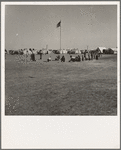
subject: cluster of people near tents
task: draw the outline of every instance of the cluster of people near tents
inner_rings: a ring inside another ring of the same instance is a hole
[[[91,60],[96,59],[97,61],[99,57],[103,55],[99,52],[100,51],[94,50],[92,51],[87,51],[89,52],[86,51],[82,54],[77,55],[79,56],[70,55],[70,59],[69,62],[78,62],[87,60]],[[55,61],[59,61],[60,59],[61,62],[65,62],[66,60],[66,58],[63,54],[62,57],[58,54],[55,59]],[[47,59],[47,62],[52,61],[52,59],[50,55]],[[42,55],[44,54],[40,53],[40,59],[42,59]]]
[[[54,60],[54,61],[58,61],[60,60],[62,62],[68,61],[68,62],[78,62],[87,60],[91,60],[96,59],[97,61],[99,57],[102,56],[101,51],[100,51],[96,49],[97,50],[93,50],[87,51],[85,50],[84,52],[77,55],[78,54],[74,55],[76,54],[61,54],[63,55],[59,54],[57,55],[53,53],[53,55],[57,56],[56,57]],[[36,61],[35,52],[34,54],[33,50],[30,49],[31,52],[30,56],[30,60],[32,61]],[[44,55],[41,50],[39,54],[40,56],[40,60],[44,59],[43,58],[43,54]],[[51,56],[47,54],[48,55],[47,62],[52,61],[52,60]],[[71,57],[69,58],[71,59],[67,60],[67,56],[66,58],[65,55],[69,55]],[[26,55],[29,55],[27,51],[26,50]],[[5,49],[5,54],[7,53]],[[6,58],[6,55],[5,56]]]

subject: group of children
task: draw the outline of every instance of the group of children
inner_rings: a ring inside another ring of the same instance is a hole
[[[70,55],[70,59],[69,62],[78,62],[86,60],[91,60],[94,58],[90,57],[86,57],[83,55],[79,56],[81,55],[75,56]],[[58,55],[55,59],[55,61],[59,61],[60,60],[61,62],[65,62],[65,56],[64,55],[60,58],[60,55]],[[52,60],[50,55],[49,58],[48,57],[47,62],[51,61]],[[97,55],[96,55],[95,58],[97,61],[99,56]]]
[[[63,55],[60,60],[60,55],[58,55],[55,59],[55,61],[57,61],[61,60],[61,62],[65,62],[65,56]],[[47,62],[51,61],[52,60],[51,57],[51,55],[47,60]]]

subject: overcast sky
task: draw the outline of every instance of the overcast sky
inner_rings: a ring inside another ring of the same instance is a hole
[[[8,49],[32,48],[38,49],[45,48],[47,44],[49,49],[60,49],[60,28],[56,28],[57,23],[61,20],[62,48],[73,48],[86,49],[88,44],[88,49],[93,49],[99,47],[99,46],[108,48],[117,46],[117,6],[115,5],[110,6],[106,5],[105,6],[101,5],[86,5],[68,6],[70,5],[64,6],[60,6],[62,5],[56,6],[28,5],[7,5],[5,8],[5,48]]]

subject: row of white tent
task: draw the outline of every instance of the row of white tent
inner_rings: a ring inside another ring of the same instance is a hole
[[[18,51],[20,52],[20,51],[24,53],[22,54],[30,54],[34,53],[35,54],[39,54],[37,53],[41,51],[43,54],[49,53],[47,54],[49,54],[53,51],[55,51],[51,49],[43,49],[39,50],[35,49],[30,49],[26,48],[24,49],[15,50]],[[61,54],[65,54],[69,52],[70,51],[76,53],[74,54],[78,54],[82,52],[82,51],[86,51],[84,50],[79,50],[78,48],[76,49],[67,49],[55,50],[56,51],[57,51]],[[97,50],[98,48],[101,52],[102,54],[103,52],[103,51],[107,49],[106,47],[98,47]],[[117,53],[117,48],[110,48],[115,52],[113,53]]]
[[[83,51],[84,52],[86,50],[79,50],[78,48],[76,49],[67,49],[57,50],[61,53],[60,54],[68,53],[68,51],[75,52],[73,53],[78,54],[82,52]],[[117,48],[111,48],[101,47],[96,48],[99,49],[102,54],[104,51],[105,50],[110,49],[114,51],[114,53],[117,53]],[[53,51],[46,50],[42,51],[45,53],[48,51],[48,53],[51,53]],[[95,49],[90,49],[93,50]],[[89,49],[89,51],[90,51],[90,50]]]
[[[49,53],[47,54],[50,54],[53,50],[54,52],[54,50],[51,49],[47,49],[49,50],[45,49],[38,50],[36,49],[31,49],[31,50],[26,48],[25,49],[21,49],[17,51],[22,51],[24,55],[25,54],[32,54],[32,53],[36,54],[41,51],[43,54]],[[76,53],[81,53],[81,50],[77,49],[71,49],[65,50],[67,49],[63,49],[61,50],[55,50],[56,52],[57,51],[61,54],[69,53],[67,52],[69,51],[74,51]]]

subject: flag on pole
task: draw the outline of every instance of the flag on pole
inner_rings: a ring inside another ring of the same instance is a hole
[[[62,21],[58,22],[57,27],[56,25],[57,28],[61,26],[61,22]]]

